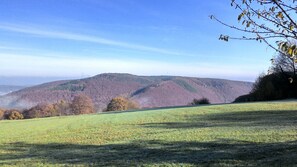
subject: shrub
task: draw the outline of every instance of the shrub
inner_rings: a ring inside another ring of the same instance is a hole
[[[254,98],[255,98],[253,94],[245,94],[247,95],[243,95],[236,98],[233,103],[246,102],[256,101],[255,100]]]
[[[44,103],[46,104],[39,104],[33,107],[28,110],[25,110],[23,113],[25,118],[40,118],[47,117],[56,116],[58,115],[57,111],[54,106],[53,104],[48,104]]]
[[[73,100],[72,99],[71,107],[73,114],[77,115],[82,114],[88,114],[93,113],[95,112],[94,107],[94,105],[91,98],[85,95],[81,95],[83,94],[75,96]]]
[[[243,96],[238,97],[234,102],[258,101],[262,101],[277,100],[291,98],[297,98],[297,77],[290,73],[284,73],[286,72],[282,73],[275,73],[268,75],[263,75],[259,76],[254,85],[253,89],[250,94]],[[289,78],[291,78],[294,82],[290,82]]]
[[[203,98],[199,99],[193,99],[193,101],[189,104],[191,105],[195,105],[206,104],[210,104],[209,100],[206,98]]]
[[[110,102],[107,107],[107,111],[120,111],[127,110],[128,108],[128,102],[126,98],[122,97],[116,97],[114,98],[113,98]]]
[[[4,114],[5,110],[4,109],[0,109],[0,120],[4,119]]]
[[[128,110],[137,109],[141,108],[140,107],[139,105],[136,101],[130,100],[128,99]]]
[[[25,118],[22,116],[24,115],[20,113],[20,111],[13,109],[14,110],[10,110],[6,111],[5,117],[7,118],[5,119],[13,120],[17,120]]]
[[[118,96],[120,97],[116,97],[111,100],[107,107],[106,111],[122,111],[132,109],[139,109],[139,106],[137,102],[130,100],[124,97]]]
[[[52,104],[42,103],[35,106],[29,109],[24,111],[23,114],[26,119],[35,118],[50,117],[54,116],[69,115],[73,114],[70,104],[70,103],[67,102],[63,100],[60,101]]]
[[[72,114],[71,109],[71,104],[63,100],[61,100],[58,102],[53,104],[54,108],[59,116],[64,115],[70,115]]]

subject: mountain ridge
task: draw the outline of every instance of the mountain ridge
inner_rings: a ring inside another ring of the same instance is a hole
[[[123,96],[128,97],[138,102],[143,107],[148,108],[186,105],[191,102],[194,98],[200,98],[205,97],[209,99],[211,103],[229,103],[239,96],[250,92],[253,83],[249,82],[227,80],[225,79],[202,78],[175,76],[139,76],[126,73],[105,73],[82,79],[54,81],[19,90],[8,94],[0,98],[0,103],[3,107],[12,108],[26,108],[31,107],[39,103],[52,103],[63,99],[64,100],[69,101],[76,95],[81,93],[90,96],[99,110],[103,110],[111,99],[117,96]]]

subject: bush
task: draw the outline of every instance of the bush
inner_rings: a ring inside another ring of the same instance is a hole
[[[117,98],[113,98],[110,102],[107,107],[107,111],[123,111],[128,109],[128,102],[126,98],[122,97],[115,97]]]
[[[72,114],[71,105],[71,104],[63,100],[61,100],[58,102],[53,104],[54,108],[59,116],[64,115],[70,115]]]
[[[193,101],[189,104],[191,105],[195,105],[206,104],[210,104],[209,100],[206,98],[203,98],[199,99],[193,99]]]
[[[137,102],[130,100],[124,97],[116,97],[112,99],[108,105],[106,111],[121,111],[133,109],[139,109],[139,106]]]
[[[13,109],[15,110],[9,110],[5,112],[5,118],[11,120],[16,120],[23,119],[23,117],[24,119],[23,114],[20,113],[20,111]]]
[[[272,73],[274,74],[267,75],[263,75],[259,76],[254,85],[253,89],[250,94],[242,96],[236,98],[234,102],[238,102],[257,101],[261,101],[278,100],[292,98],[297,98],[297,77],[294,77],[294,75],[290,73]],[[290,82],[289,78],[291,78],[294,82]]]
[[[48,104],[44,103],[46,104],[39,104],[33,107],[28,110],[26,110],[23,112],[24,116],[26,119],[35,118],[40,118],[47,117],[56,116],[58,115],[57,111],[54,106],[53,104]]]
[[[247,95],[243,95],[236,98],[233,103],[246,102],[250,102],[255,101],[254,96],[253,94],[245,94]]]
[[[23,114],[26,119],[35,118],[39,118],[57,116],[66,115],[70,115],[73,113],[72,111],[69,103],[63,100],[60,101],[52,104],[42,103],[35,106],[29,109],[24,111]]]
[[[86,114],[95,113],[94,105],[91,98],[85,95],[77,95],[77,97],[76,95],[72,101],[71,106],[71,107],[73,114],[77,115],[82,114]]]
[[[128,110],[136,109],[140,109],[140,108],[139,104],[135,101],[127,99],[128,101],[128,108],[127,106]]]
[[[5,110],[4,109],[0,109],[0,120],[4,119],[4,114]]]

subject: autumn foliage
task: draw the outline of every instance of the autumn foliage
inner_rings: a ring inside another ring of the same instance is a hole
[[[36,106],[31,108],[31,109],[24,111],[24,113],[23,113],[26,119],[27,118],[39,118],[46,117],[57,116],[58,114],[53,104],[39,104]]]
[[[0,120],[4,119],[4,114],[5,110],[1,109],[0,110]]]
[[[59,102],[52,104],[54,105],[54,109],[55,109],[58,116],[67,115],[72,115],[72,111],[70,105],[71,107],[71,103],[68,102],[64,100],[60,100]]]
[[[26,118],[24,119],[38,118],[49,117],[67,115],[71,115],[88,114],[93,113],[95,112],[94,105],[91,98],[85,95],[76,95],[70,103],[64,100],[61,100],[55,103],[50,104],[46,103],[38,104],[32,108],[21,111],[15,109],[11,110],[5,110],[0,108],[0,120],[3,119],[7,119],[14,120],[21,119]]]
[[[5,112],[5,118],[11,120],[17,120],[25,118],[24,117],[20,111],[13,109],[14,110],[9,110]]]
[[[71,103],[61,100],[59,102],[51,104],[43,103],[45,104],[39,104],[23,112],[25,118],[29,119],[32,118],[39,118],[56,116],[71,115],[87,114],[95,112],[93,103],[91,99],[87,96],[85,95],[77,95],[79,96],[75,96]]]
[[[76,95],[72,101],[71,106],[71,107],[73,114],[77,115],[82,114],[88,114],[93,113],[95,112],[94,105],[91,98],[85,95],[77,95],[77,97]]]
[[[123,97],[119,96],[121,97],[116,97],[111,100],[107,107],[107,111],[121,111],[133,109],[139,109],[139,104],[134,101],[128,99],[128,98]]]

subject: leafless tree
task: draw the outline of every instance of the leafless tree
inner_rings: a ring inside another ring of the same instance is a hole
[[[220,34],[219,40],[228,41],[233,39],[242,40],[254,40],[266,43],[270,47],[276,51],[281,53],[282,55],[290,57],[293,61],[293,63],[296,63],[297,49],[295,42],[297,41],[297,24],[296,20],[297,16],[297,11],[296,0],[231,0],[231,4],[235,9],[239,11],[237,21],[242,24],[236,25],[229,24],[221,20],[212,14],[210,17],[211,19],[215,20],[223,25],[235,30],[243,33],[243,35],[239,37],[234,37],[227,35]]]

